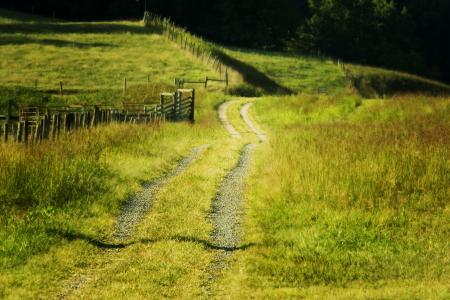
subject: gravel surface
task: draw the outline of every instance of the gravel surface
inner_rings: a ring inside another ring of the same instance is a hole
[[[116,229],[112,237],[117,241],[123,241],[132,235],[134,228],[141,220],[150,209],[155,196],[160,189],[167,184],[170,179],[178,175],[200,156],[206,149],[209,145],[205,145],[192,150],[189,156],[182,159],[174,169],[162,177],[153,181],[144,184],[143,189],[128,200],[125,204],[118,218]]]
[[[258,128],[252,120],[249,115],[249,110],[253,103],[246,103],[242,108],[240,112],[242,118],[251,131],[256,135],[262,143],[267,142],[268,140],[267,135]]]
[[[245,179],[249,166],[252,152],[255,146],[251,144],[244,147],[237,166],[226,176],[221,186],[213,204],[211,217],[213,224],[213,228],[212,239],[217,247],[226,250],[234,250],[239,246],[240,240],[240,222],[242,211],[244,185]]]
[[[221,122],[230,135],[235,138],[240,139],[242,138],[241,134],[237,131],[229,121],[227,116],[227,112],[229,107],[233,102],[234,101],[230,101],[223,103],[219,108],[219,117]]]
[[[228,173],[221,185],[212,207],[211,219],[213,224],[212,240],[217,250],[212,261],[207,270],[203,285],[206,299],[212,298],[213,292],[213,284],[224,270],[228,267],[230,257],[234,251],[239,249],[240,243],[241,231],[240,227],[243,210],[244,197],[245,179],[250,165],[251,155],[256,145],[250,144],[245,146],[242,152],[238,163],[236,167]]]

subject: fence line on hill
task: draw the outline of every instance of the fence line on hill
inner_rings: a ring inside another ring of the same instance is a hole
[[[220,82],[226,82],[227,86],[229,81],[228,76],[228,68],[215,53],[214,49],[217,47],[214,44],[207,42],[201,38],[189,32],[185,29],[177,26],[169,19],[158,16],[147,11],[144,16],[144,26],[153,26],[159,28],[168,39],[180,46],[180,48],[188,51],[203,62],[213,67],[214,70],[220,74]],[[214,81],[210,79],[209,81]]]
[[[164,93],[160,94],[160,104],[130,103],[123,103],[122,107],[118,107],[97,105],[84,105],[33,107],[25,107],[19,108],[13,100],[9,101],[7,115],[0,116],[0,142],[6,143],[10,142],[23,143],[37,143],[45,139],[56,139],[62,134],[84,128],[92,128],[102,124],[119,123],[125,123],[134,124],[138,123],[147,124],[164,121],[179,121],[188,120],[194,123],[195,119],[194,111],[195,105],[195,89],[178,89],[173,93]],[[18,110],[18,115],[13,115],[13,110]]]

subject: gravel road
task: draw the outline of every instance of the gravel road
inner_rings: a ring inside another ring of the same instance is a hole
[[[234,250],[239,246],[240,240],[240,223],[242,211],[242,206],[244,199],[243,195],[245,179],[250,163],[251,154],[255,146],[251,144],[244,147],[237,165],[225,178],[221,185],[215,200],[213,204],[211,217],[213,225],[212,239],[217,247],[224,250]]]
[[[251,156],[256,145],[250,144],[244,147],[237,165],[234,169],[232,169],[224,179],[219,189],[212,207],[211,217],[213,228],[211,238],[215,246],[216,251],[212,261],[207,270],[203,285],[206,299],[212,298],[213,293],[213,285],[220,276],[223,271],[229,266],[229,259],[235,250],[239,249],[241,238],[241,222],[243,211],[244,197],[245,179],[250,166]]]

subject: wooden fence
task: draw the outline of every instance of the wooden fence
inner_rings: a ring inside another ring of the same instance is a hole
[[[79,105],[67,106],[27,107],[17,108],[13,101],[9,101],[8,110],[7,115],[0,115],[0,138],[2,142],[35,143],[45,139],[56,139],[62,134],[82,128],[92,128],[101,124],[118,123],[128,123],[133,124],[140,123],[147,124],[162,121],[179,121],[188,120],[194,123],[195,93],[195,89],[178,89],[173,93],[164,93],[160,95],[160,104],[130,103],[123,103],[122,107],[116,107],[96,105]],[[17,109],[18,114],[14,115],[13,110]]]
[[[228,88],[229,83],[228,72],[226,72],[225,75],[225,79],[217,79],[206,77],[206,79],[204,81],[200,80],[194,81],[196,80],[189,80],[176,78],[174,82],[176,87],[180,89],[183,89],[185,84],[199,84],[204,85],[205,88],[207,88],[209,82],[220,82],[225,83]]]
[[[177,26],[169,19],[158,16],[149,12],[145,12],[144,21],[145,26],[154,26],[160,29],[167,38],[180,46],[180,48],[188,51],[203,62],[211,66],[220,74],[221,80],[221,81],[228,80],[228,68],[215,53],[216,45],[210,42],[208,42],[197,36],[189,32],[185,29]]]

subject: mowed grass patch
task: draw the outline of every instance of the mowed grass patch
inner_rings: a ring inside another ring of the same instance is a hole
[[[353,97],[336,99],[316,96],[299,96],[295,97],[266,99],[256,103],[256,114],[270,135],[270,144],[262,146],[255,153],[256,164],[248,181],[246,224],[246,243],[256,243],[255,247],[238,253],[235,264],[223,284],[232,287],[231,297],[270,298],[356,298],[360,299],[375,298],[399,299],[418,298],[445,299],[449,297],[450,262],[449,225],[450,209],[448,203],[450,192],[449,101],[445,99],[407,96],[389,101],[361,101]]]
[[[47,142],[31,147],[20,145],[4,145],[0,146],[1,168],[0,206],[1,210],[0,253],[2,272],[0,276],[0,295],[7,298],[16,297],[34,298],[42,293],[53,295],[61,291],[73,275],[96,262],[91,256],[101,252],[102,245],[106,245],[114,229],[119,211],[130,195],[140,190],[142,182],[158,178],[175,166],[181,157],[186,156],[193,147],[209,143],[226,134],[219,125],[213,108],[223,99],[220,94],[200,95],[196,124],[180,123],[149,126],[112,125],[87,131],[77,131],[55,142]]]
[[[170,42],[155,29],[145,28],[138,22],[100,22],[78,23],[26,18],[21,15],[10,17],[11,13],[0,9],[0,16],[8,16],[0,19],[0,88],[20,87],[25,88],[34,88],[37,82],[37,89],[57,98],[53,101],[69,101],[75,103],[85,100],[106,101],[102,97],[114,101],[121,96],[125,77],[129,88],[136,85],[147,85],[148,77],[151,84],[172,84],[174,78],[201,79],[206,77],[215,78],[215,72],[208,66],[200,63],[186,51],[182,51],[175,43]],[[59,99],[59,82],[64,82],[66,98]],[[91,93],[99,93],[103,96],[93,97]]]

